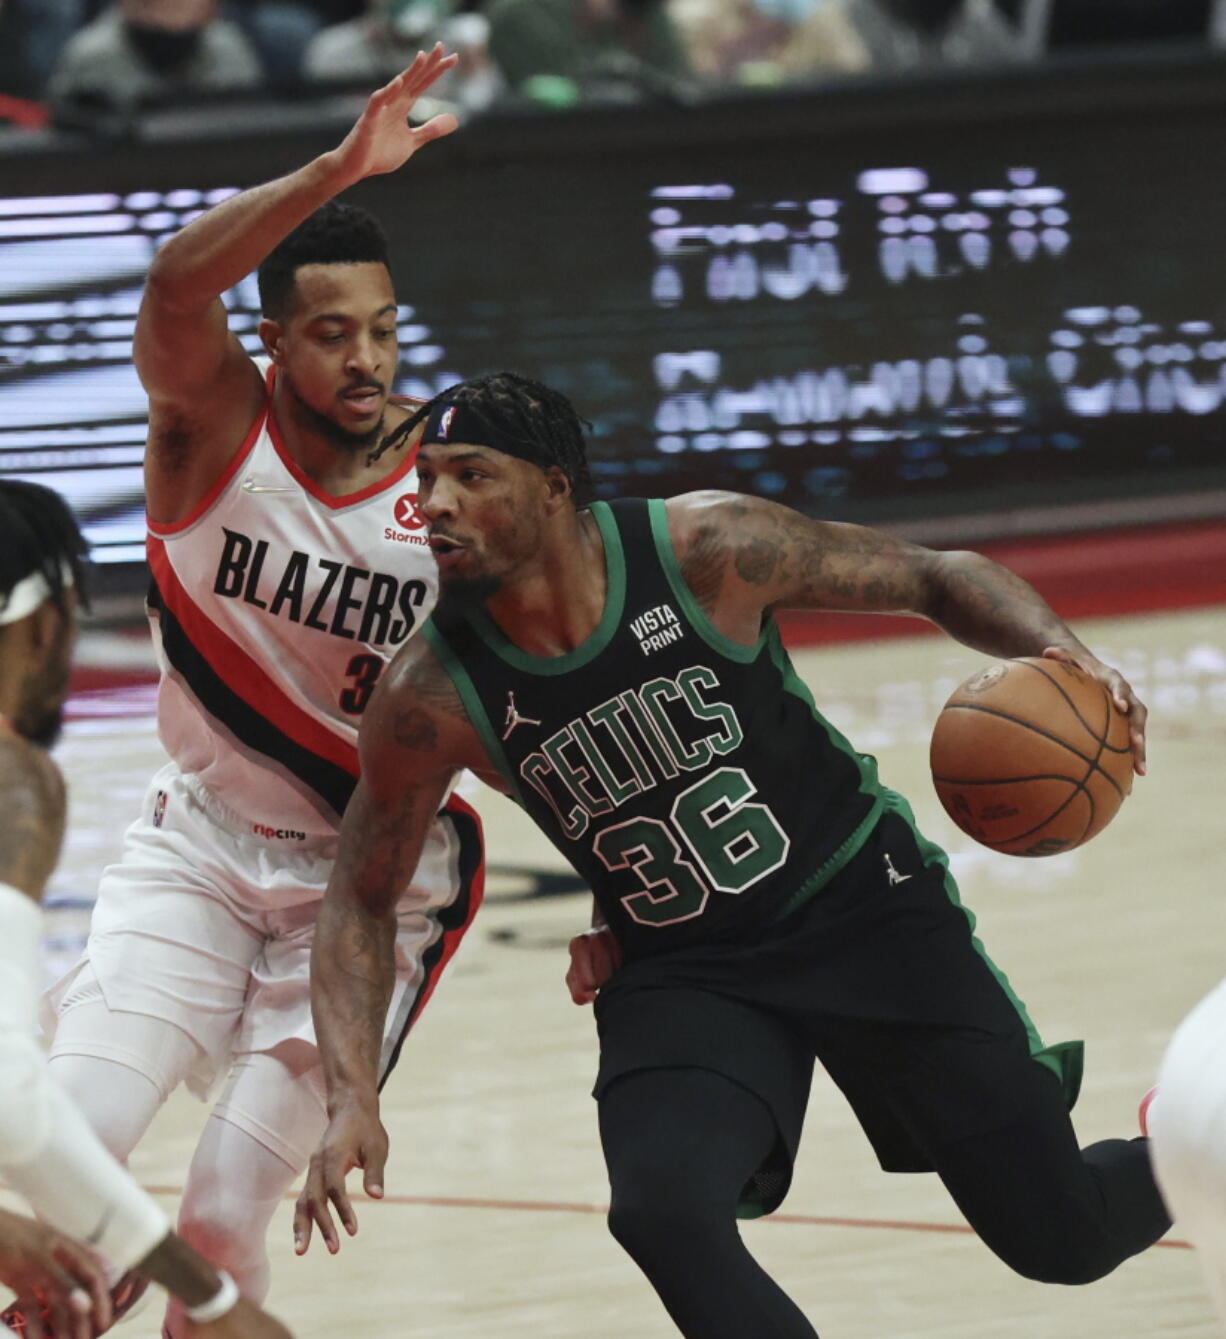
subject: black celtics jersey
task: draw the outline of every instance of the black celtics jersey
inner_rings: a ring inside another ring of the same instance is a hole
[[[857,753],[817,711],[790,663],[771,618],[753,648],[730,641],[712,626],[686,586],[668,534],[664,501],[625,500],[591,507],[606,551],[607,588],[604,615],[585,643],[561,657],[536,658],[514,647],[481,609],[438,610],[424,632],[452,678],[483,744],[519,802],[590,886],[628,958],[728,933],[749,921],[775,917],[809,897],[855,853],[876,821],[884,804],[873,760]]]

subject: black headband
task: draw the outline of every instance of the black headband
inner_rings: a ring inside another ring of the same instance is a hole
[[[427,417],[420,441],[421,445],[461,443],[486,447],[517,458],[545,469],[558,463],[546,446],[538,441],[511,436],[485,420],[464,403],[452,400],[444,400],[436,404]]]

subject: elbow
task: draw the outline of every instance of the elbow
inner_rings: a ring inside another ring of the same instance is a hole
[[[177,259],[173,239],[158,252],[147,273],[144,292],[144,302],[151,305],[160,312],[181,314],[185,317],[198,316],[218,295],[210,291],[201,291],[190,268]]]
[[[969,584],[975,583],[977,574],[987,566],[994,566],[990,560],[977,553],[967,550],[938,551],[931,549],[920,584],[916,612],[939,626],[945,626],[951,614],[959,608]]]
[[[160,310],[172,310],[190,305],[183,300],[184,283],[182,275],[172,258],[168,260],[165,247],[154,260],[146,276],[143,301]]]

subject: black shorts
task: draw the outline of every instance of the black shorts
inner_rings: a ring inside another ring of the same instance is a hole
[[[1021,1004],[974,937],[974,918],[961,905],[944,853],[918,833],[906,802],[892,795],[886,812],[855,857],[805,905],[747,940],[699,945],[626,964],[601,991],[595,1007],[602,1053],[595,1097],[625,1073],[654,1068],[695,1067],[713,1070],[760,1096],[773,1112],[779,1136],[775,1151],[745,1192],[742,1217],[769,1212],[780,1204],[790,1184],[815,1058],[844,1092],[885,1171],[931,1171],[933,1149],[1010,1124],[1041,1063],[1057,1073],[1069,1108],[1081,1083],[1081,1043],[1045,1048]]]

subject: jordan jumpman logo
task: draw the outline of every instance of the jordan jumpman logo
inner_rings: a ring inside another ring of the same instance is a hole
[[[541,721],[521,716],[515,705],[514,692],[509,690],[507,708],[502,738],[504,742],[519,725],[528,725],[541,726]]]
[[[883,857],[887,872],[887,875],[890,886],[895,886],[910,879],[912,874],[900,874],[893,865],[889,853],[884,853]]]

